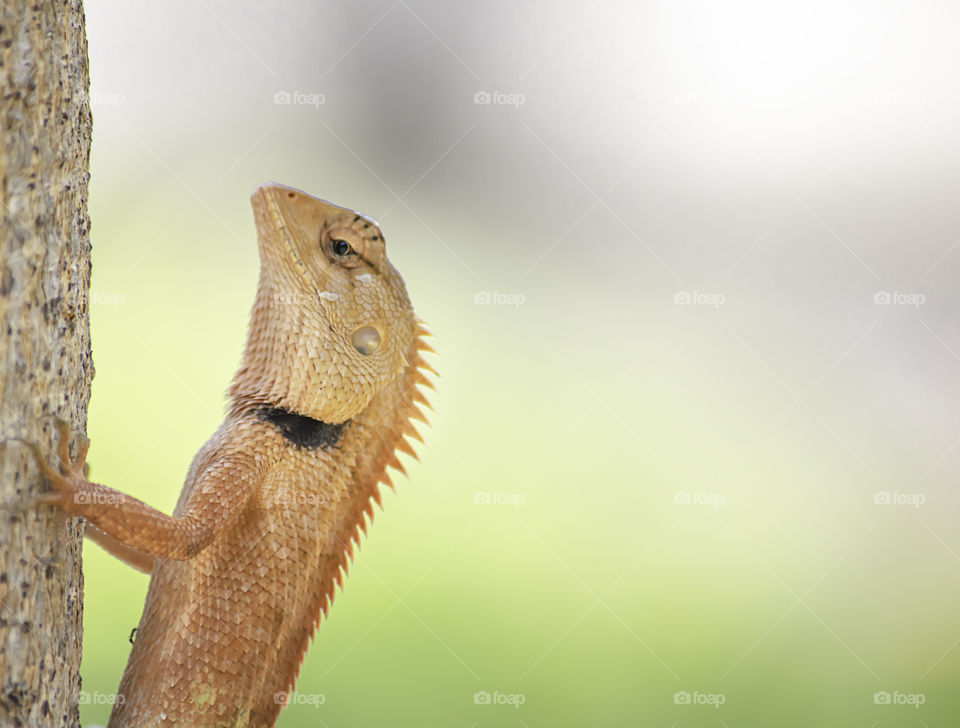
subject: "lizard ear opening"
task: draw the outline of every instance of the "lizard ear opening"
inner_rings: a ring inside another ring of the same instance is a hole
[[[381,342],[381,338],[378,331],[375,327],[367,325],[359,328],[354,331],[352,335],[352,344],[358,352],[366,356],[375,352],[379,347]]]

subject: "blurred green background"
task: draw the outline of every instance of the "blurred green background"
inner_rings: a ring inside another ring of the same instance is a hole
[[[378,217],[417,310],[435,334],[437,390],[420,460],[385,503],[304,663],[298,688],[305,701],[283,711],[279,726],[936,726],[956,726],[960,717],[960,540],[955,482],[960,463],[958,287],[960,208],[956,8],[942,3],[711,3],[366,1],[353,3],[91,2],[87,4],[94,120],[91,198],[93,261],[91,316],[96,373],[89,419],[91,476],[170,512],[191,458],[223,417],[225,390],[239,358],[259,265],[248,198],[255,185],[273,179]],[[142,606],[148,579],[87,544],[83,725],[104,724]]]

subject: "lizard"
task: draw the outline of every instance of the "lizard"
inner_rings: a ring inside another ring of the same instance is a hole
[[[380,498],[380,483],[393,487],[387,467],[406,473],[396,453],[416,455],[408,439],[423,442],[412,421],[428,422],[420,406],[431,407],[421,388],[434,388],[423,352],[433,352],[425,326],[413,310],[402,277],[387,259],[383,234],[374,219],[278,183],[259,186],[251,196],[259,247],[260,275],[241,363],[228,390],[229,403],[224,421],[193,459],[173,515],[167,515],[122,492],[87,480],[86,457],[89,441],[82,437],[71,458],[69,425],[59,420],[58,462],[51,468],[35,446],[33,452],[52,489],[37,498],[87,522],[88,535],[126,563],[151,574],[145,605],[107,727],[260,728],[274,726],[298,676],[308,644],[329,606]]]

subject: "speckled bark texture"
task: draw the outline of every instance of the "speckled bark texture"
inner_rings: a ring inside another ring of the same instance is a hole
[[[0,726],[77,726],[82,602],[81,546],[82,528],[80,519],[65,519],[49,506],[26,506],[31,497],[46,487],[27,448],[8,439],[20,437],[37,443],[54,458],[53,413],[70,422],[75,431],[84,431],[92,373],[87,306],[90,268],[87,193],[91,124],[86,37],[82,2],[4,0],[0,5],[0,109],[3,143],[0,147],[0,164],[3,222],[0,231],[0,395],[0,578]]]

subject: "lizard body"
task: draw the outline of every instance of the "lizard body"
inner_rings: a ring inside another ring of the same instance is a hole
[[[425,420],[417,404],[428,404],[418,386],[432,386],[423,372],[432,370],[422,357],[424,328],[413,312],[402,279],[386,258],[383,236],[373,220],[284,186],[269,183],[257,189],[251,199],[258,232],[261,270],[244,356],[230,389],[229,412],[219,429],[195,456],[173,515],[167,516],[136,499],[87,480],[82,469],[87,445],[72,462],[67,447],[68,433],[61,432],[59,473],[41,463],[53,490],[41,498],[87,520],[91,536],[115,555],[152,575],[145,606],[109,722],[110,728],[177,726],[196,728],[273,727],[297,676],[309,640],[329,606],[379,494],[379,483],[391,484],[387,466],[404,471],[395,452],[414,453],[405,437],[421,440],[410,420]]]

